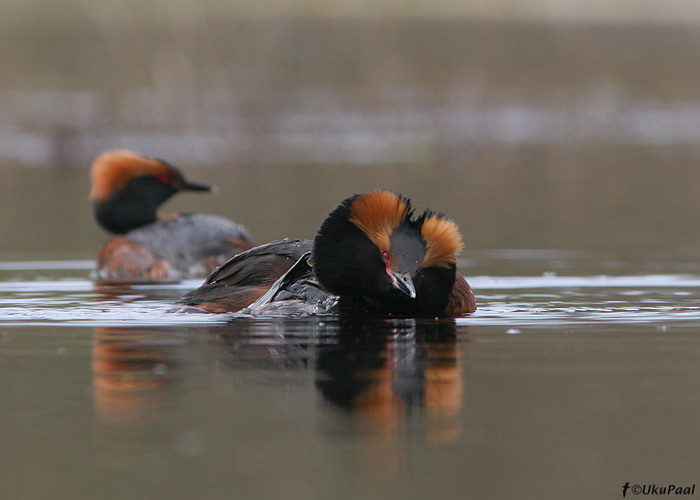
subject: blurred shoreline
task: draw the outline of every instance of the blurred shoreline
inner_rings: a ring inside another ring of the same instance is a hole
[[[86,165],[103,150],[119,147],[158,155],[159,150],[178,163],[218,165],[228,161],[279,164],[340,164],[419,163],[460,158],[482,148],[498,146],[509,148],[540,146],[571,148],[648,146],[689,148],[700,155],[700,100],[669,104],[650,99],[632,100],[615,94],[615,90],[602,86],[577,95],[552,97],[530,104],[504,94],[488,104],[471,101],[472,87],[452,88],[452,95],[435,104],[426,88],[405,89],[397,95],[374,95],[382,104],[363,101],[333,88],[299,87],[265,94],[266,105],[252,123],[241,117],[238,108],[253,105],[242,96],[224,98],[226,88],[142,88],[125,91],[116,102],[99,91],[62,91],[48,90],[0,92],[4,119],[0,118],[0,161],[31,166],[69,166]],[[111,115],[114,106],[124,118],[117,125],[104,122],[103,114]],[[274,113],[269,107],[276,103]]]
[[[268,0],[261,2],[246,0],[201,0],[131,1],[108,0],[100,2],[88,2],[81,0],[67,0],[62,3],[6,1],[0,6],[4,21],[9,24],[7,15],[30,20],[39,18],[61,20],[86,15],[119,22],[128,17],[146,19],[168,19],[177,21],[200,20],[204,16],[227,20],[265,18],[346,19],[456,19],[476,21],[525,22],[645,24],[686,24],[700,22],[700,4],[691,0],[589,0],[585,2],[573,2],[569,0],[501,0],[489,2],[473,0],[350,0],[330,2],[326,0]]]
[[[33,166],[85,165],[101,150],[117,147],[129,148],[181,162],[214,165],[235,160],[241,162],[339,164],[420,163],[457,159],[481,148],[637,146],[700,147],[700,64],[700,26],[535,23],[446,19],[216,18],[217,6],[187,1],[152,18],[145,14],[152,5],[128,6],[108,17],[106,7],[83,4],[80,17],[48,23],[39,20],[0,48],[8,75],[0,90],[0,162]]]

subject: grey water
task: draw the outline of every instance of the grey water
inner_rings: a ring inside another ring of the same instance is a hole
[[[700,306],[696,303],[700,274],[561,276],[552,272],[537,276],[480,276],[470,279],[479,299],[479,310],[471,316],[443,320],[394,318],[353,321],[335,318],[257,319],[172,312],[174,300],[198,282],[116,287],[96,286],[89,278],[90,261],[7,262],[0,266],[0,331],[2,490],[5,498],[349,498],[407,498],[586,497],[600,494],[614,497],[629,479],[643,482],[659,476],[692,484],[697,473],[697,416],[700,403]],[[531,252],[521,262],[508,256],[510,266],[530,266]],[[562,266],[565,256],[551,262],[543,251],[544,264]],[[483,257],[498,260],[499,251]]]
[[[0,96],[0,499],[135,498],[300,499],[620,498],[624,483],[692,485],[700,481],[700,301],[700,168],[698,30],[694,26],[518,24],[448,20],[229,20],[203,15],[192,22],[134,14],[124,26],[89,5],[47,22],[40,15],[12,28],[14,44],[0,47],[8,71]],[[89,162],[101,149],[125,147],[173,161],[192,178],[219,185],[219,195],[183,195],[168,202],[163,211],[215,212],[245,224],[259,243],[285,237],[311,238],[324,216],[347,195],[376,188],[393,189],[411,197],[416,207],[445,211],[459,224],[466,242],[458,266],[476,292],[478,312],[454,319],[372,318],[357,322],[333,317],[270,319],[172,312],[176,298],[199,285],[199,280],[111,287],[91,280],[96,253],[107,237],[92,221],[87,198]]]

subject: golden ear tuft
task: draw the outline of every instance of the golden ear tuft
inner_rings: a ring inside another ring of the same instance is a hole
[[[459,228],[455,222],[440,215],[429,214],[424,219],[421,228],[421,234],[426,244],[427,249],[425,257],[422,264],[422,268],[433,267],[446,267],[452,263],[456,263],[457,256],[464,246]]]
[[[92,188],[89,199],[98,200],[106,199],[114,192],[125,186],[129,180],[135,177],[146,175],[157,175],[169,169],[162,161],[145,157],[133,152],[124,150],[112,150],[100,154],[93,163],[91,170],[91,178]]]
[[[393,192],[377,190],[357,197],[352,203],[350,207],[351,214],[350,221],[362,230],[373,243],[382,251],[390,251],[390,234],[410,216],[410,202],[405,198]]]

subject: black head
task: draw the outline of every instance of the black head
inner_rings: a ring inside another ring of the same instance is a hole
[[[174,194],[182,190],[199,191],[212,191],[213,187],[187,180],[177,168],[162,160],[149,158],[127,151],[109,151],[99,156],[93,164],[91,172],[92,190],[90,196],[95,217],[101,226],[108,231],[119,234],[156,221],[157,208]]]
[[[321,284],[333,294],[344,296],[362,297],[367,306],[375,312],[412,315],[421,314],[440,315],[445,308],[455,280],[457,254],[462,248],[461,236],[456,224],[441,214],[426,212],[415,218],[409,199],[387,191],[375,191],[367,194],[353,196],[343,201],[321,224],[314,241],[313,264],[315,273]]]

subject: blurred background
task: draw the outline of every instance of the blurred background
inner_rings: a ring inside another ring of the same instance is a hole
[[[173,0],[37,1],[2,0],[0,10],[0,259],[91,258],[106,236],[93,224],[87,199],[89,164],[100,151],[122,147],[172,161],[194,179],[219,184],[219,195],[182,195],[164,209],[221,213],[246,225],[260,243],[283,237],[311,237],[325,214],[348,194],[375,188],[402,190],[419,207],[445,211],[459,222],[466,239],[465,258],[493,249],[547,250],[602,252],[638,261],[656,258],[656,271],[697,270],[698,187],[700,180],[700,4],[692,1],[618,0],[503,0],[497,1],[415,0],[273,1]],[[664,269],[675,258],[675,269]]]

